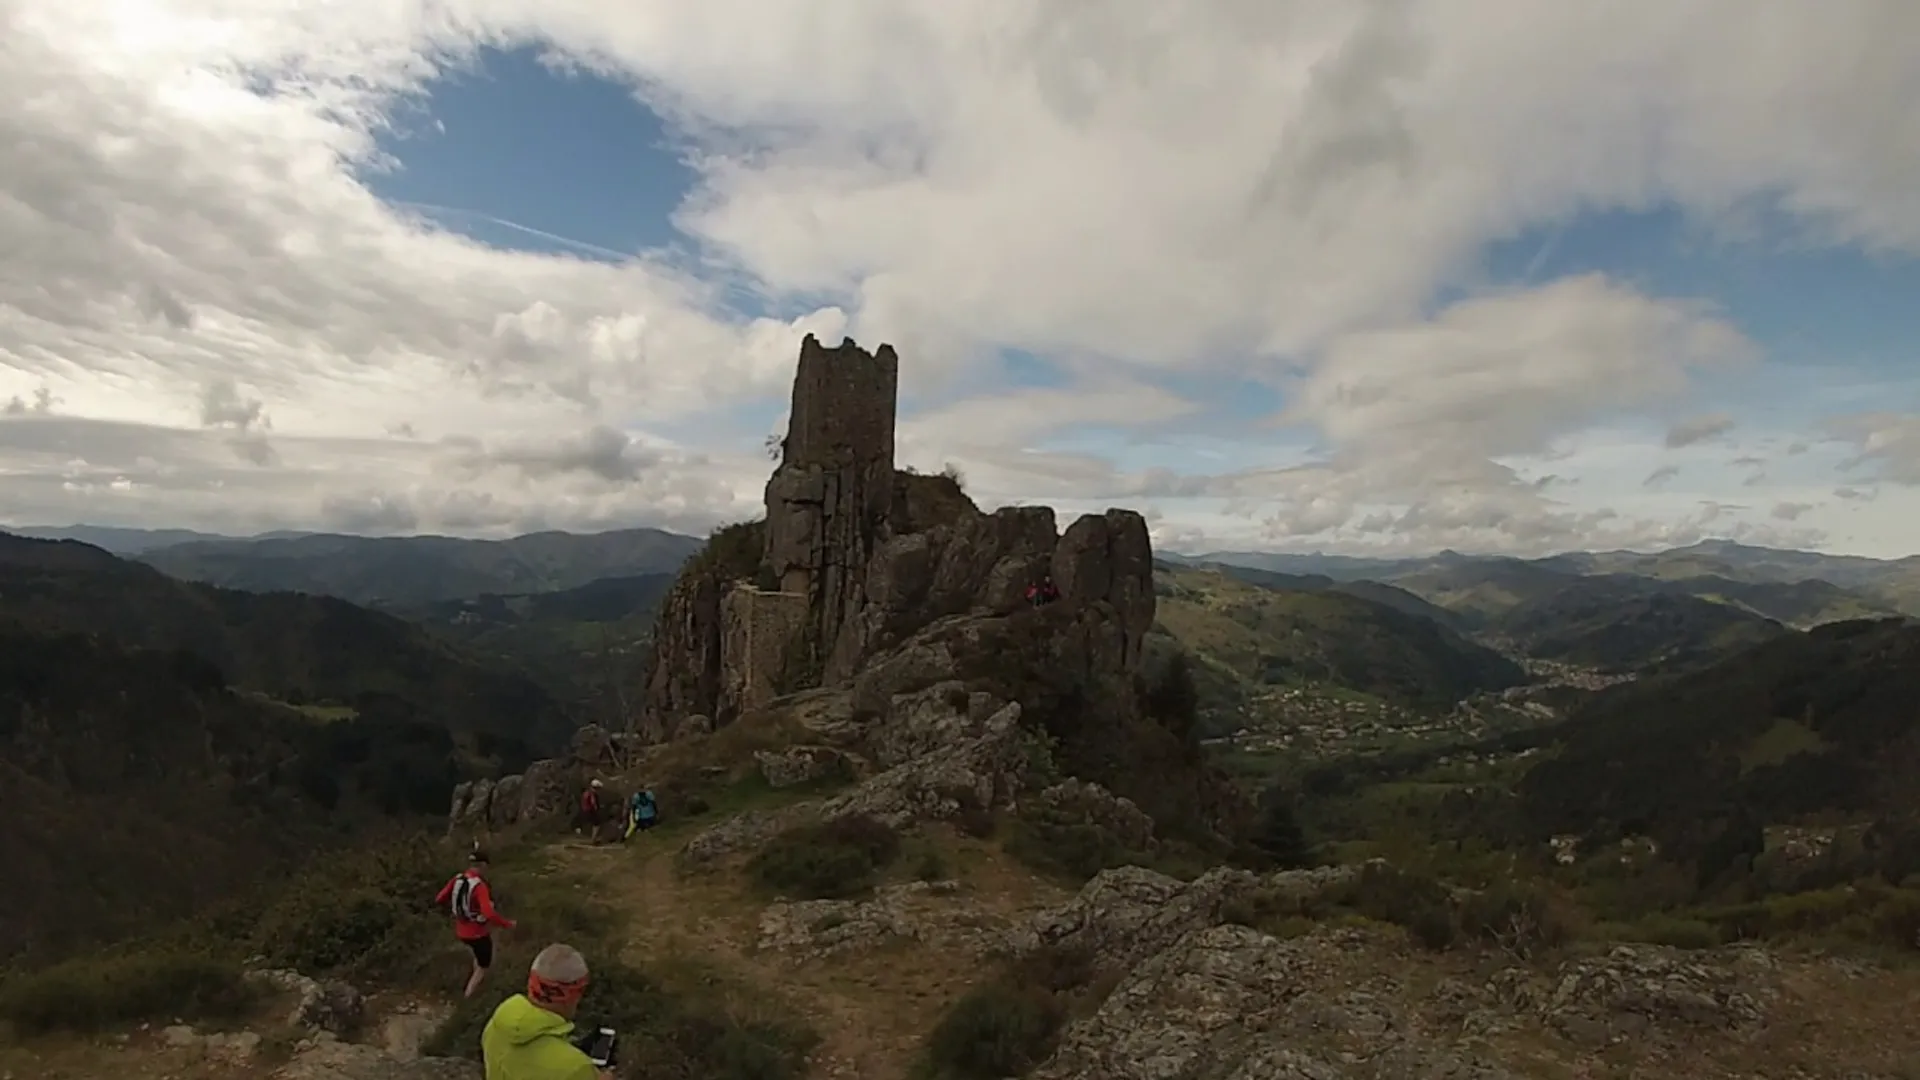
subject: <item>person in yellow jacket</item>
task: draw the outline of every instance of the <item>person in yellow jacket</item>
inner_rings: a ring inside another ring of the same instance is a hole
[[[572,946],[553,943],[541,951],[532,962],[526,993],[511,996],[498,1007],[483,1030],[481,1041],[486,1080],[613,1080],[613,1072],[599,1068],[573,1041],[574,1017],[589,981],[586,959]]]

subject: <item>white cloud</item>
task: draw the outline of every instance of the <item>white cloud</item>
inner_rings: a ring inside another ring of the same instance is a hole
[[[1779,211],[1813,242],[1920,253],[1920,7],[1902,0],[1626,0],[1603,8],[1531,0],[0,0],[0,498],[10,515],[212,525],[225,520],[372,528],[500,529],[655,520],[697,527],[756,501],[765,462],[742,406],[777,411],[800,335],[895,342],[910,398],[928,404],[903,420],[902,453],[925,466],[954,461],[984,500],[1139,501],[1156,512],[1162,537],[1534,549],[1679,539],[1729,522],[1754,530],[1849,479],[1742,480],[1681,509],[1673,463],[1627,450],[1636,473],[1607,490],[1552,462],[1596,425],[1637,418],[1675,453],[1748,427],[1690,397],[1694,369],[1745,362],[1755,353],[1738,328],[1691,302],[1580,274],[1523,291],[1473,292],[1477,254],[1491,242],[1585,209],[1673,205],[1721,229]],[[379,165],[375,138],[402,99],[480,46],[539,41],[638,88],[691,142],[703,182],[677,220],[706,247],[706,262],[619,264],[492,250],[381,203],[358,180]],[[1116,440],[1182,433],[1243,436],[1238,462],[1210,476],[1117,460]],[[1290,395],[1283,416],[1325,453],[1301,465],[1271,431],[1236,421],[1221,387],[1252,385]],[[1881,417],[1857,445],[1879,475],[1920,482],[1912,419]],[[990,352],[1026,348],[1056,361],[1065,387],[1021,390]],[[808,314],[759,320],[729,309],[743,283]]]
[[[1684,419],[1668,428],[1665,442],[1668,447],[1676,449],[1696,444],[1727,433],[1737,425],[1734,418],[1724,413],[1714,413]]]

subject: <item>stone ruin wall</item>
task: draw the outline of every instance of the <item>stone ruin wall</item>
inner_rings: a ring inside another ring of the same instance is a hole
[[[830,349],[810,335],[803,341],[793,383],[790,425],[779,464],[766,484],[759,582],[776,584],[775,592],[690,567],[664,605],[639,730],[654,742],[675,737],[684,718],[698,715],[719,726],[801,685],[842,685],[876,654],[944,615],[1001,615],[1019,609],[1026,586],[1050,570],[1069,605],[1105,601],[1117,613],[1125,665],[1135,664],[1154,611],[1150,546],[1143,520],[1129,510],[1085,515],[1058,533],[1053,511],[1043,506],[1009,507],[982,513],[951,478],[897,472],[894,461],[899,358],[889,345],[868,353],[850,340]]]
[[[744,583],[735,585],[723,600],[721,639],[722,674],[721,699],[713,718],[718,725],[728,723],[740,713],[763,706],[783,692],[792,644],[804,630],[810,611],[807,594],[795,592],[766,592]]]
[[[810,334],[803,341],[793,387],[789,425],[781,463],[766,484],[767,517],[764,562],[782,591],[809,597],[806,646],[817,665],[823,659],[845,624],[862,609],[867,566],[883,533],[895,495],[894,462],[899,360],[891,346],[883,345],[871,355],[848,339],[830,350]]]

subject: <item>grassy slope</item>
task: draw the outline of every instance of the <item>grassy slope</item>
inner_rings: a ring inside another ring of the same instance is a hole
[[[1230,677],[1248,698],[1271,687],[1305,687],[1373,696],[1404,707],[1443,710],[1474,692],[1523,682],[1524,676],[1513,663],[1433,622],[1336,590],[1305,591],[1265,588],[1218,572],[1165,568],[1156,573],[1159,626],[1217,676]]]
[[[520,673],[467,654],[400,619],[330,598],[286,593],[254,594],[177,581],[141,563],[122,560],[84,544],[0,537],[0,622],[34,633],[97,633],[136,647],[191,650],[215,664],[232,683],[292,704],[348,705],[383,719],[425,721],[474,736],[473,751],[524,758],[530,747],[550,746],[564,738],[572,723],[544,690]]]

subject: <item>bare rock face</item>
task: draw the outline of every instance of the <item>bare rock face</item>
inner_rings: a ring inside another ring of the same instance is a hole
[[[1256,890],[1310,895],[1356,874],[1356,867],[1339,867],[1283,872],[1262,876],[1234,868],[1221,866],[1188,883],[1141,867],[1123,867],[1105,871],[1089,881],[1072,901],[1058,909],[1035,917],[1032,944],[1090,952],[1102,967],[1122,970],[1163,949],[1188,933],[1220,924],[1226,903]]]
[[[1690,1040],[1718,1035],[1741,1039],[1767,1025],[1782,977],[1768,953],[1748,947],[1689,953],[1651,945],[1619,945],[1604,955],[1575,958],[1552,970],[1516,966],[1485,976],[1433,978],[1421,970],[1434,962],[1396,929],[1324,927],[1286,941],[1225,920],[1229,903],[1253,890],[1315,893],[1358,871],[1352,867],[1258,875],[1222,867],[1188,884],[1131,866],[1099,874],[1067,905],[1036,917],[1021,948],[1051,946],[1088,953],[1117,986],[1095,1013],[1067,1028],[1053,1056],[1032,1075],[1045,1080],[1267,1080],[1388,1080],[1407,1076],[1502,1080],[1537,1074],[1537,1062],[1503,1060],[1491,1035],[1552,1030],[1581,1056],[1630,1042],[1648,1059],[1695,1066]]]
[[[952,881],[916,882],[884,886],[871,898],[856,900],[822,900],[773,903],[760,918],[758,948],[804,963],[824,957],[874,949],[901,940],[947,947],[985,957],[1005,954],[1014,929],[1006,918],[969,904],[965,890]]]
[[[746,812],[708,828],[690,840],[683,852],[690,861],[701,862],[758,846],[789,827],[865,814],[900,829],[918,822],[952,819],[970,811],[1005,806],[1017,797],[1027,773],[1027,736],[1020,724],[1021,706],[1008,702],[974,724],[965,721],[966,712],[957,712],[942,729],[952,734],[951,740],[929,751],[904,760],[831,799],[794,805],[773,811]]]
[[[1135,511],[1114,509],[1100,516],[1084,515],[1065,531],[1052,555],[1051,573],[1064,601],[1087,603],[1103,600],[1111,605],[1117,616],[1124,640],[1123,662],[1129,669],[1139,664],[1143,639],[1155,619],[1156,603],[1153,587],[1151,542],[1144,519]]]
[[[1617,945],[1604,956],[1570,960],[1551,979],[1519,966],[1497,973],[1491,985],[1503,1004],[1515,1014],[1540,1019],[1577,1044],[1603,1046],[1625,1037],[1643,1043],[1654,1041],[1663,1033],[1688,1030],[1731,1031],[1752,1030],[1763,1025],[1777,993],[1773,986],[1774,964],[1767,953],[1753,948],[1731,948],[1711,955],[1683,953],[1654,945]]]
[[[1098,607],[1114,640],[1106,666],[1133,670],[1154,611],[1150,544],[1144,518],[1123,509],[1083,517],[1059,538],[1053,509],[1034,505],[981,513],[951,476],[896,471],[894,461],[898,357],[887,345],[870,354],[850,341],[829,349],[810,335],[802,344],[781,462],[766,484],[766,521],[748,527],[718,555],[704,554],[688,565],[665,601],[657,626],[640,731],[654,741],[680,736],[681,718],[701,714],[724,726],[742,710],[803,688],[846,686],[876,660],[908,646],[934,624],[957,617],[988,619],[1022,614],[1026,590],[1051,572],[1062,586],[1062,608]],[[757,566],[737,548],[757,540],[762,545]],[[791,668],[805,671],[804,680],[789,678]]]
[[[831,653],[843,627],[863,607],[869,568],[894,502],[894,458],[898,357],[886,344],[870,355],[849,340],[830,350],[809,334],[802,343],[781,464],[766,485],[767,520],[764,563],[781,591],[809,597],[810,625],[804,630],[830,681],[847,673],[833,664],[854,660]]]
[[[1189,932],[1136,966],[1093,1016],[1068,1028],[1054,1056],[1033,1075],[1041,1080],[1361,1080],[1397,1080],[1404,1077],[1446,1077],[1461,1080],[1517,1080],[1520,1075],[1469,1048],[1454,1048],[1452,1039],[1403,1002],[1418,995],[1379,954],[1388,947],[1360,932],[1333,931],[1282,941],[1243,926],[1219,925]]]
[[[775,751],[757,751],[753,756],[768,786],[779,789],[820,781],[836,775],[850,775],[855,765],[847,754],[836,748],[802,743]]]
[[[718,709],[722,670],[722,601],[732,584],[725,569],[715,560],[698,556],[686,566],[664,599],[656,619],[652,648],[654,657],[642,695],[641,735],[656,743],[675,736],[673,728],[680,718],[695,714],[711,715]]]

